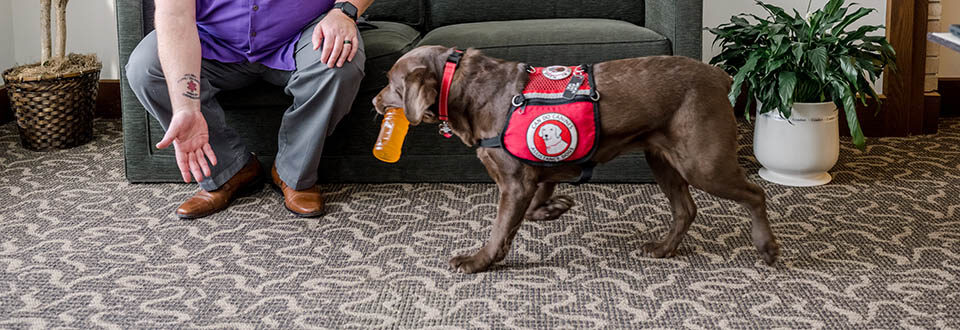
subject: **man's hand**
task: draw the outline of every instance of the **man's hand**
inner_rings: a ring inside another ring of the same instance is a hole
[[[174,144],[177,163],[185,182],[190,182],[191,176],[198,182],[202,181],[204,177],[211,175],[210,166],[217,165],[217,159],[209,143],[209,131],[204,117],[199,110],[174,111],[169,127],[161,141],[155,146],[159,149],[164,149]]]
[[[317,25],[313,31],[312,40],[315,50],[320,49],[322,40],[322,48],[321,61],[327,64],[329,68],[338,67],[342,67],[345,62],[353,60],[359,46],[358,34],[356,23],[349,17],[340,10],[336,9],[330,11]]]

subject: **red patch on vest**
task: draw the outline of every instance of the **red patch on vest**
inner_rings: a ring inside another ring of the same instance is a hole
[[[597,118],[595,104],[590,98],[592,90],[587,74],[578,67],[566,67],[569,71],[552,67],[548,68],[536,68],[523,92],[524,104],[512,110],[502,137],[503,146],[511,155],[535,164],[564,163],[574,163],[587,160],[592,153],[597,137]],[[562,96],[575,75],[581,75],[583,79],[573,99],[567,99]],[[544,69],[553,69],[545,75]]]

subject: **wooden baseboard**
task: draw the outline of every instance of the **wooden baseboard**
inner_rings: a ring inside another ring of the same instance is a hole
[[[96,116],[102,118],[110,118],[119,119],[122,115],[122,110],[120,92],[120,80],[101,80],[99,86],[96,109]]]
[[[940,103],[942,116],[960,116],[960,78],[940,78],[938,84],[938,91],[941,96]]]
[[[940,93],[934,92],[924,94],[924,118],[922,134],[936,134],[938,131],[939,118],[941,117],[942,107],[941,108],[942,101],[942,97]]]
[[[95,116],[99,118],[121,118],[122,111],[120,97],[120,84],[119,80],[101,80],[99,83],[97,99],[95,112]],[[14,119],[13,112],[10,106],[8,95],[5,87],[0,87],[0,124],[8,122]]]
[[[9,98],[5,87],[0,87],[0,124],[6,123],[14,119],[13,114],[10,108]]]
[[[868,98],[866,106],[858,100],[856,104],[858,121],[865,136],[870,137],[879,137],[888,136],[884,128],[885,122],[884,112],[889,110],[889,101],[885,95],[879,95],[880,103],[872,98]],[[846,116],[841,108],[840,115],[840,132],[841,136],[850,136],[848,125],[846,120]]]

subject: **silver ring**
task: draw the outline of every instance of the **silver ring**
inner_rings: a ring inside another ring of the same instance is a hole
[[[516,107],[522,106],[525,100],[524,96],[522,94],[518,94],[514,96],[511,102],[512,105]]]

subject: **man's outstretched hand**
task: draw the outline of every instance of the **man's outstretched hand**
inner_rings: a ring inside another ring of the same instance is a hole
[[[312,40],[315,50],[320,49],[322,39],[322,46],[321,61],[327,64],[329,68],[338,67],[342,67],[344,63],[353,60],[357,52],[359,46],[358,31],[355,22],[340,10],[331,10],[316,26],[313,31]]]
[[[182,176],[185,182],[191,182],[191,176],[198,182],[202,181],[204,177],[211,175],[210,167],[217,165],[217,159],[209,143],[209,131],[204,117],[200,111],[192,110],[175,111],[168,128],[162,140],[155,146],[159,149],[164,149],[173,144],[175,148],[176,160]]]

